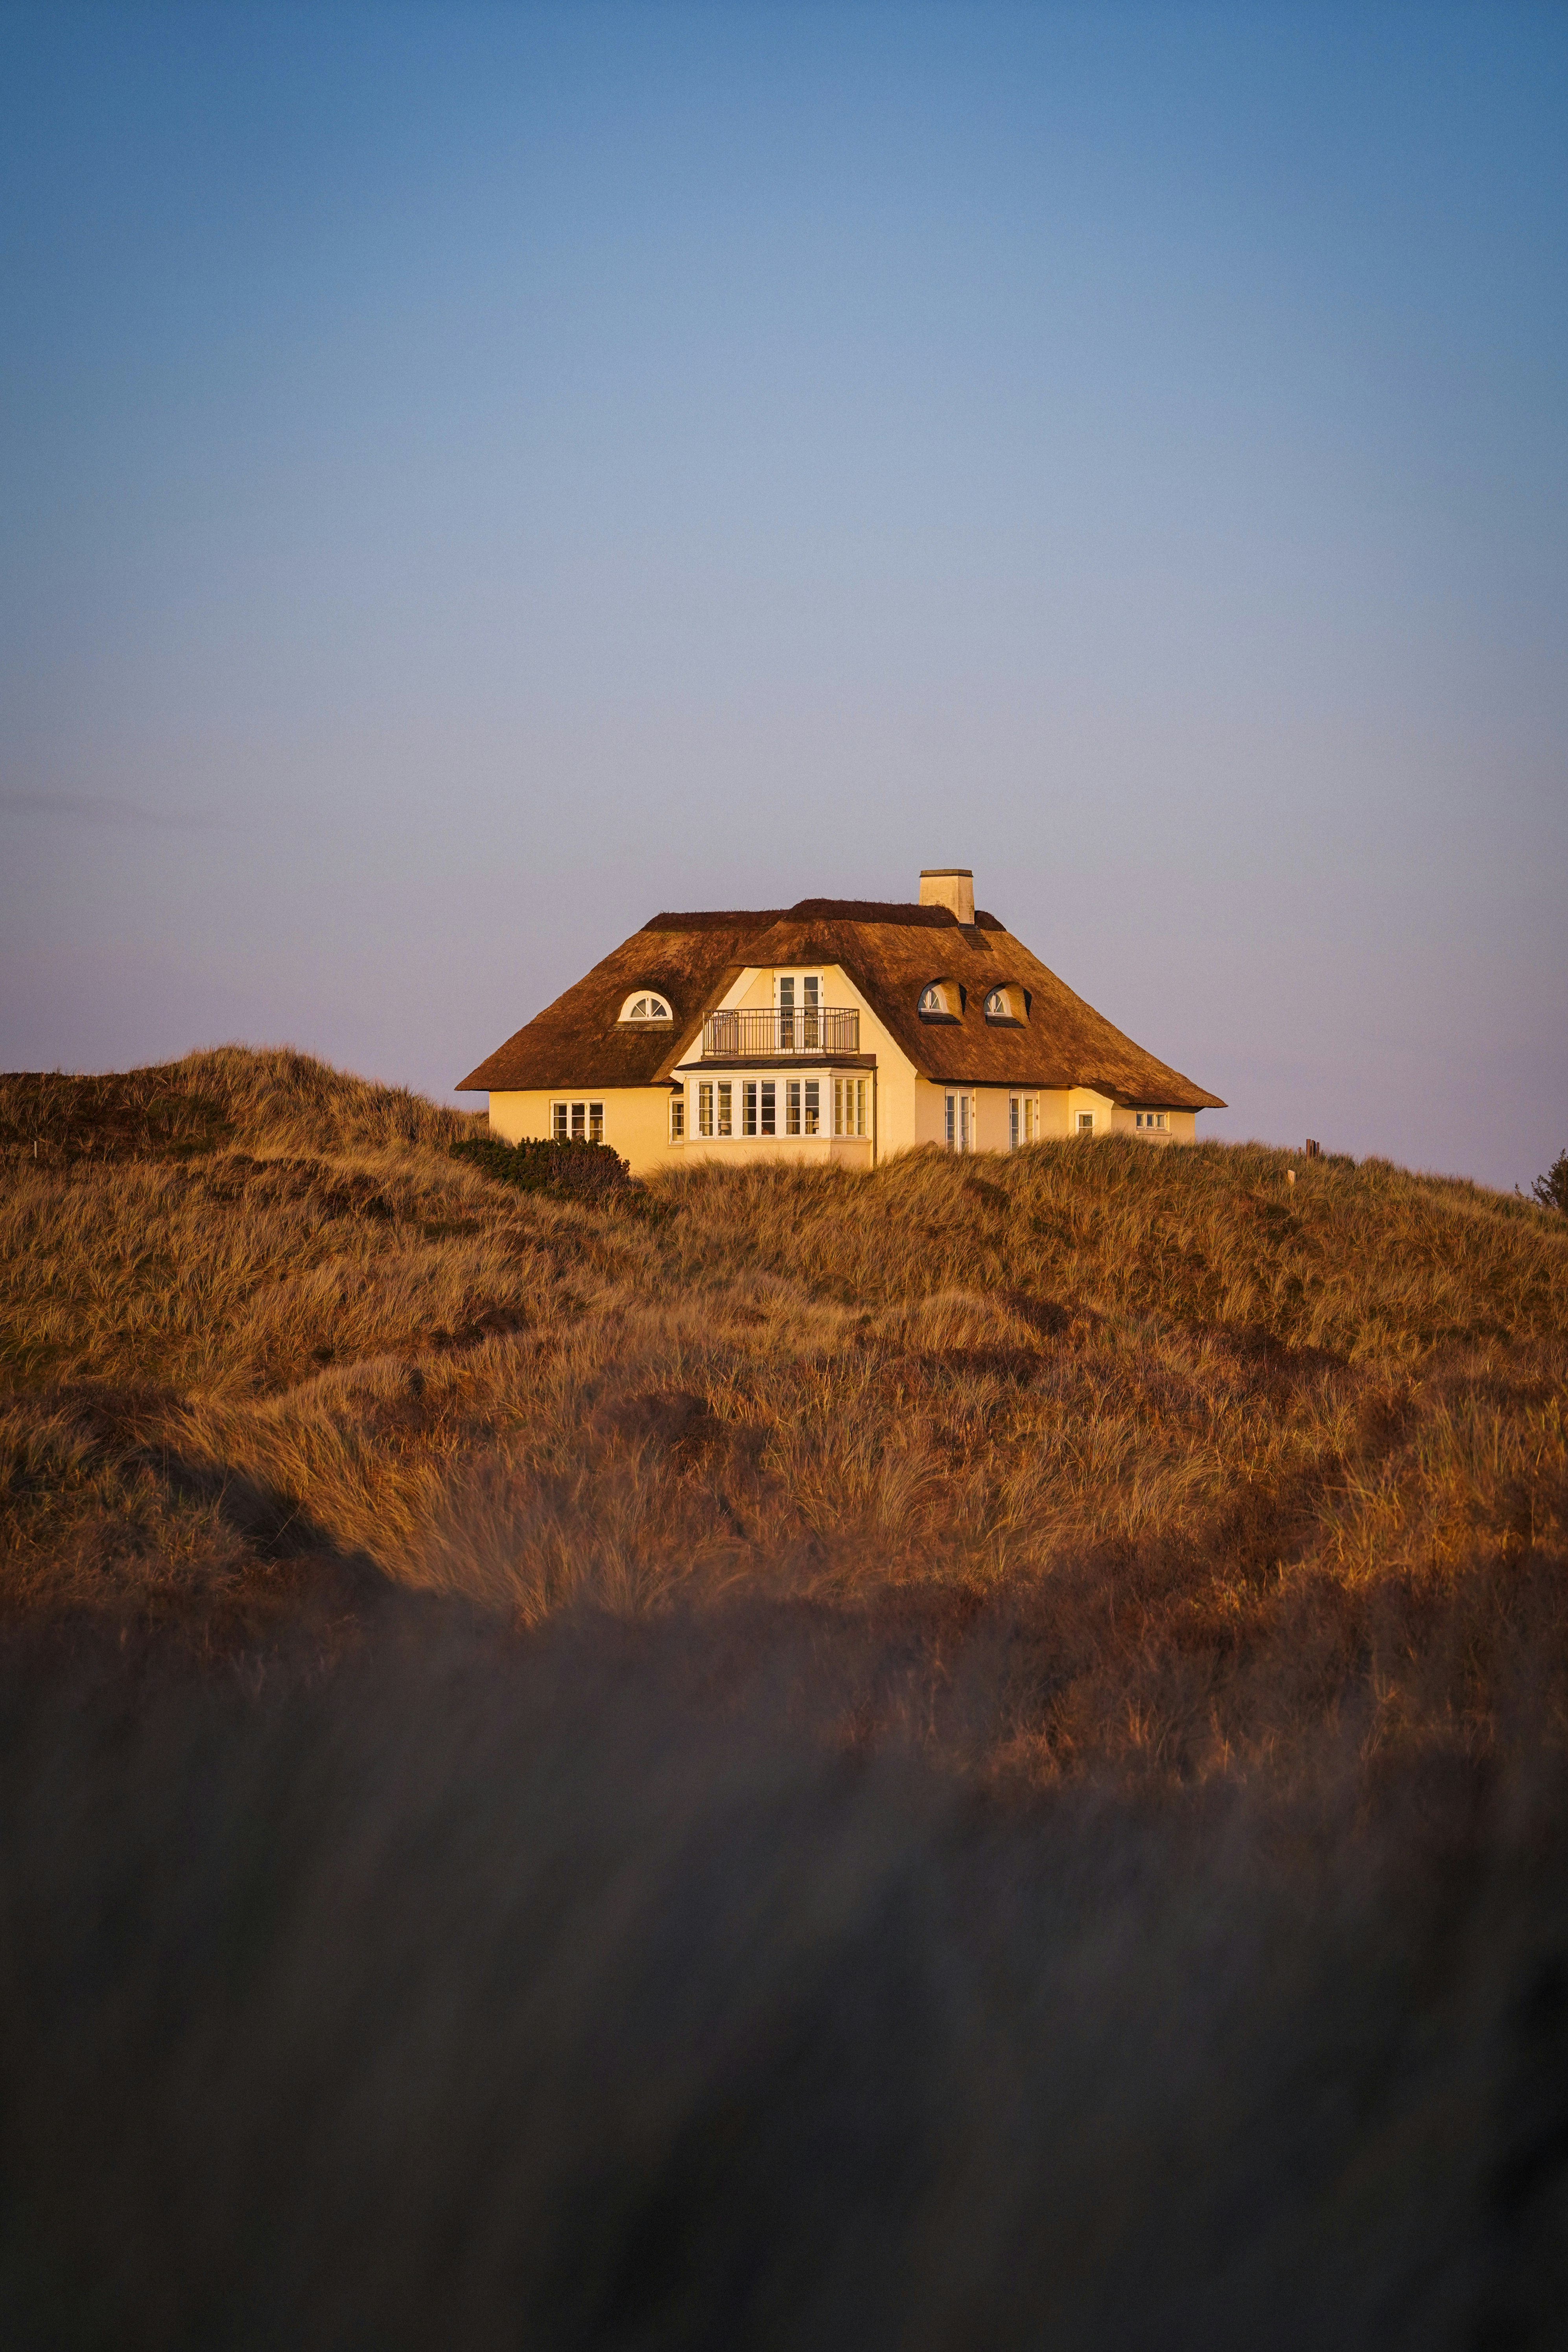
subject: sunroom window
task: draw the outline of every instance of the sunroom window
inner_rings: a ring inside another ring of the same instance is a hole
[[[838,1136],[864,1136],[867,1132],[867,1081],[863,1078],[835,1078],[834,1083],[834,1133]]]

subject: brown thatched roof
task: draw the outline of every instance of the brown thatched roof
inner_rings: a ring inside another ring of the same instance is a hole
[[[840,965],[921,1075],[937,1083],[1048,1088],[1088,1086],[1122,1104],[1187,1109],[1225,1107],[1219,1098],[1158,1061],[1090,1008],[988,913],[963,926],[946,907],[808,899],[787,910],[658,915],[464,1078],[458,1090],[606,1089],[663,1081],[700,1039],[702,1019],[746,967]],[[675,1017],[672,1025],[622,1025],[617,1017],[627,994],[646,987],[664,994]],[[983,1014],[987,991],[1005,982],[1028,993],[1028,1018],[1019,1024],[993,1024]],[[956,984],[963,1005],[958,1019],[924,1021],[916,1010],[922,988],[939,979]]]

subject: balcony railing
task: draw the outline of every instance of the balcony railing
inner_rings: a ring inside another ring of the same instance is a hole
[[[702,1058],[729,1060],[771,1058],[788,1054],[837,1056],[859,1053],[858,1008],[805,1007],[793,1011],[742,1008],[710,1013],[703,1021]]]

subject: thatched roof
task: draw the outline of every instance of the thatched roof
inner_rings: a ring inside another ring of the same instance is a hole
[[[946,907],[808,899],[787,910],[659,914],[500,1046],[463,1080],[458,1090],[607,1089],[660,1083],[698,1043],[703,1018],[746,967],[840,966],[921,1074],[935,1083],[1043,1088],[1091,1087],[1121,1104],[1184,1109],[1226,1107],[1219,1098],[1155,1059],[1089,1006],[988,913],[963,926]],[[674,1024],[625,1025],[617,1018],[627,994],[646,987],[666,997]],[[1029,1015],[1021,1024],[994,1025],[983,1013],[986,993],[1002,983],[1027,992]],[[917,1010],[921,991],[934,980],[955,984],[963,1005],[958,1019],[923,1020]]]

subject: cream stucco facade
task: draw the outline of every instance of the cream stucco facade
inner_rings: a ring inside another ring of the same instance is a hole
[[[700,1032],[667,1078],[645,1087],[490,1091],[491,1132],[510,1141],[563,1133],[603,1141],[626,1159],[635,1175],[669,1165],[768,1160],[868,1168],[890,1154],[925,1145],[966,1151],[1006,1152],[1037,1140],[1128,1134],[1153,1143],[1191,1142],[1195,1125],[1192,1111],[1140,1112],[1091,1088],[1039,1088],[933,1081],[919,1072],[852,979],[837,965],[748,966],[725,991],[714,1011],[777,1014],[782,1003],[856,1013],[859,1051],[844,1056],[804,1053],[714,1056],[703,1052],[706,1032]]]

